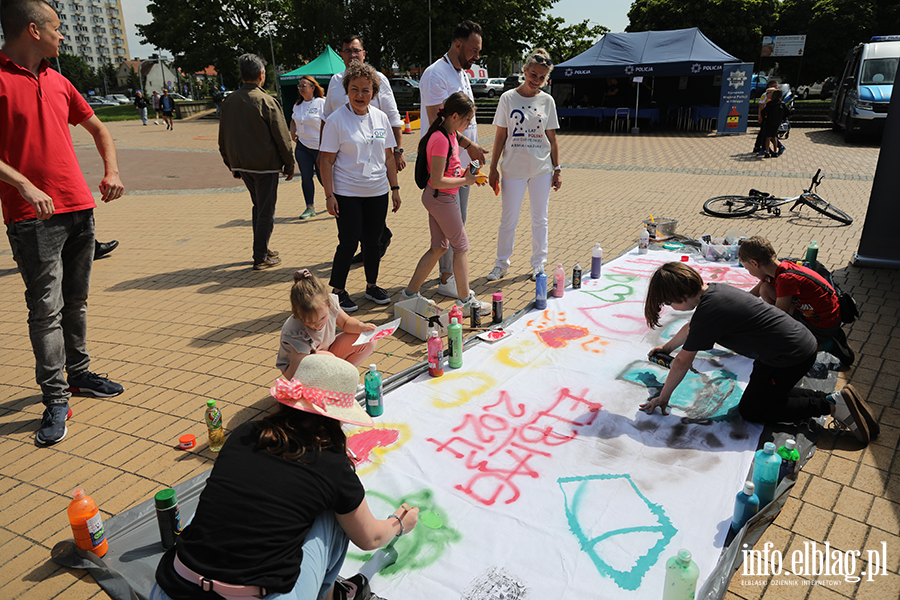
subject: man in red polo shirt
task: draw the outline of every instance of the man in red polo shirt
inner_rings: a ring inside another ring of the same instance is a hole
[[[71,83],[52,68],[45,57],[56,57],[63,38],[57,13],[44,0],[0,0],[0,21],[6,41],[0,52],[0,201],[12,253],[25,283],[29,331],[36,363],[36,379],[41,388],[45,410],[35,441],[44,446],[64,439],[71,392],[110,397],[123,393],[122,386],[89,371],[90,357],[86,348],[86,308],[95,245],[93,211],[96,205],[77,161],[68,125],[81,125],[92,135],[106,171],[99,187],[104,203],[119,198],[125,190],[119,178],[115,147],[112,137]]]

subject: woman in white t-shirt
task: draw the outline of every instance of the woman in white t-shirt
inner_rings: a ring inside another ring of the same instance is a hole
[[[392,196],[393,212],[398,212],[401,202],[394,153],[395,142],[389,119],[385,113],[369,104],[379,87],[377,72],[369,64],[353,61],[344,73],[343,84],[350,101],[329,115],[323,127],[319,163],[328,212],[337,218],[339,243],[334,256],[330,283],[342,309],[348,313],[359,309],[345,289],[352,258],[358,246],[362,244],[367,285],[365,297],[382,306],[391,300],[377,282],[381,253],[380,240],[386,219],[389,192]]]
[[[496,127],[494,146],[495,156],[490,165],[489,184],[495,189],[500,185],[502,209],[498,238],[495,266],[486,278],[492,281],[507,275],[514,246],[516,226],[526,190],[529,194],[532,220],[532,279],[542,270],[548,254],[548,213],[550,189],[558,190],[561,186],[561,171],[556,131],[559,127],[554,99],[540,89],[547,81],[553,65],[546,50],[538,48],[529,55],[523,68],[525,82],[517,88],[506,92],[501,96],[493,123]],[[503,176],[501,184],[500,170]]]
[[[314,204],[315,185],[313,179],[314,175],[322,183],[317,165],[319,146],[320,130],[324,119],[323,112],[325,101],[323,88],[310,76],[303,76],[298,83],[298,98],[294,106],[290,129],[292,139],[296,142],[295,157],[300,170],[302,187],[306,208],[300,216],[301,221],[316,215]]]

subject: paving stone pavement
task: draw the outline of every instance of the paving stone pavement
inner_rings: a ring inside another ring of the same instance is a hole
[[[224,168],[217,153],[215,121],[178,121],[173,131],[126,122],[108,124],[118,146],[126,197],[95,209],[98,239],[119,239],[120,248],[94,265],[89,312],[89,346],[93,369],[125,385],[126,393],[114,399],[72,398],[68,437],[56,446],[38,449],[32,441],[42,412],[27,329],[23,285],[7,245],[0,246],[0,564],[0,599],[106,598],[88,573],[58,568],[49,561],[49,548],[71,534],[64,514],[72,488],[84,486],[108,518],[213,465],[202,417],[206,397],[220,401],[228,430],[273,408],[267,389],[277,374],[273,362],[281,326],[289,313],[288,293],[293,271],[304,266],[327,280],[336,241],[336,226],[326,212],[305,222],[296,218],[304,207],[298,179],[281,185],[272,245],[284,259],[278,269],[252,271],[249,194]],[[756,548],[770,541],[789,567],[790,554],[811,540],[844,551],[862,551],[855,571],[870,569],[865,551],[886,549],[885,573],[857,582],[838,576],[734,576],[727,598],[887,599],[900,597],[900,461],[894,459],[900,435],[900,331],[900,280],[896,271],[852,267],[879,152],[877,141],[848,146],[833,131],[794,129],[782,158],[763,160],[749,154],[755,135],[719,137],[702,133],[644,132],[640,135],[561,131],[564,188],[550,197],[550,263],[589,266],[592,242],[599,241],[610,258],[635,245],[641,220],[650,216],[677,218],[680,234],[721,236],[732,227],[768,237],[782,255],[802,255],[811,239],[821,246],[819,257],[863,306],[862,317],[847,330],[858,362],[840,375],[866,396],[881,424],[881,436],[864,450],[852,439],[825,434],[780,515]],[[510,275],[497,282],[485,281],[494,261],[500,202],[489,189],[473,190],[468,217],[472,287],[481,298],[502,290],[507,314],[525,307],[534,294],[528,271],[530,232],[527,206],[523,208]],[[762,216],[726,221],[703,214],[702,202],[709,197],[757,188],[783,195],[798,195],[818,167],[827,175],[819,193],[856,218],[851,226],[842,226],[806,209],[800,215]],[[427,218],[410,167],[401,174],[403,206],[387,218],[395,238],[380,268],[379,284],[397,300],[428,240]],[[373,359],[386,374],[394,374],[424,359],[425,344],[406,334],[381,341]],[[378,324],[392,319],[392,307],[364,301],[362,267],[352,269],[347,288],[361,306],[356,316]],[[103,170],[89,135],[75,128],[73,137],[88,183],[95,189]],[[189,452],[174,450],[179,435],[195,433],[199,447]],[[448,305],[450,300],[436,295],[436,276],[425,283],[422,293]],[[403,144],[412,152],[419,137],[407,135]],[[480,136],[493,139],[493,128],[481,125]],[[316,209],[325,209],[320,187]]]

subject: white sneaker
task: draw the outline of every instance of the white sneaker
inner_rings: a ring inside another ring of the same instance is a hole
[[[452,274],[445,283],[440,283],[437,287],[437,292],[442,295],[447,297],[454,298],[458,298],[458,293],[455,278]]]
[[[493,281],[498,280],[507,275],[508,269],[503,268],[499,267],[494,267],[491,272],[487,275],[486,279],[489,281]]]
[[[541,267],[535,267],[530,277],[531,282],[532,281],[536,281],[536,278],[539,273],[544,272],[544,269]]]
[[[157,121],[156,119],[154,122],[155,125],[158,125],[159,123],[158,119]]]
[[[469,311],[472,306],[477,306],[480,315],[484,316],[492,314],[492,308],[491,304],[479,300],[475,297],[474,293],[471,289],[468,296],[465,299],[456,301],[455,303],[463,307],[469,306]]]
[[[408,300],[420,297],[422,296],[419,292],[413,293],[409,293],[405,287],[400,293],[402,300]]]

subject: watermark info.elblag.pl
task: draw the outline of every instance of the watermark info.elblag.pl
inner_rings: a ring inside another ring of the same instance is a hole
[[[783,557],[781,551],[774,549],[773,542],[766,542],[760,550],[750,549],[747,544],[743,545],[743,576],[787,576],[781,579],[773,579],[769,581],[741,580],[742,585],[816,585],[837,586],[845,582],[854,583],[861,581],[875,581],[877,577],[887,575],[887,543],[882,541],[880,549],[855,550],[843,551],[831,548],[829,543],[803,542],[803,550],[797,549],[790,553],[789,557]],[[819,579],[803,579],[803,578],[819,577]]]

